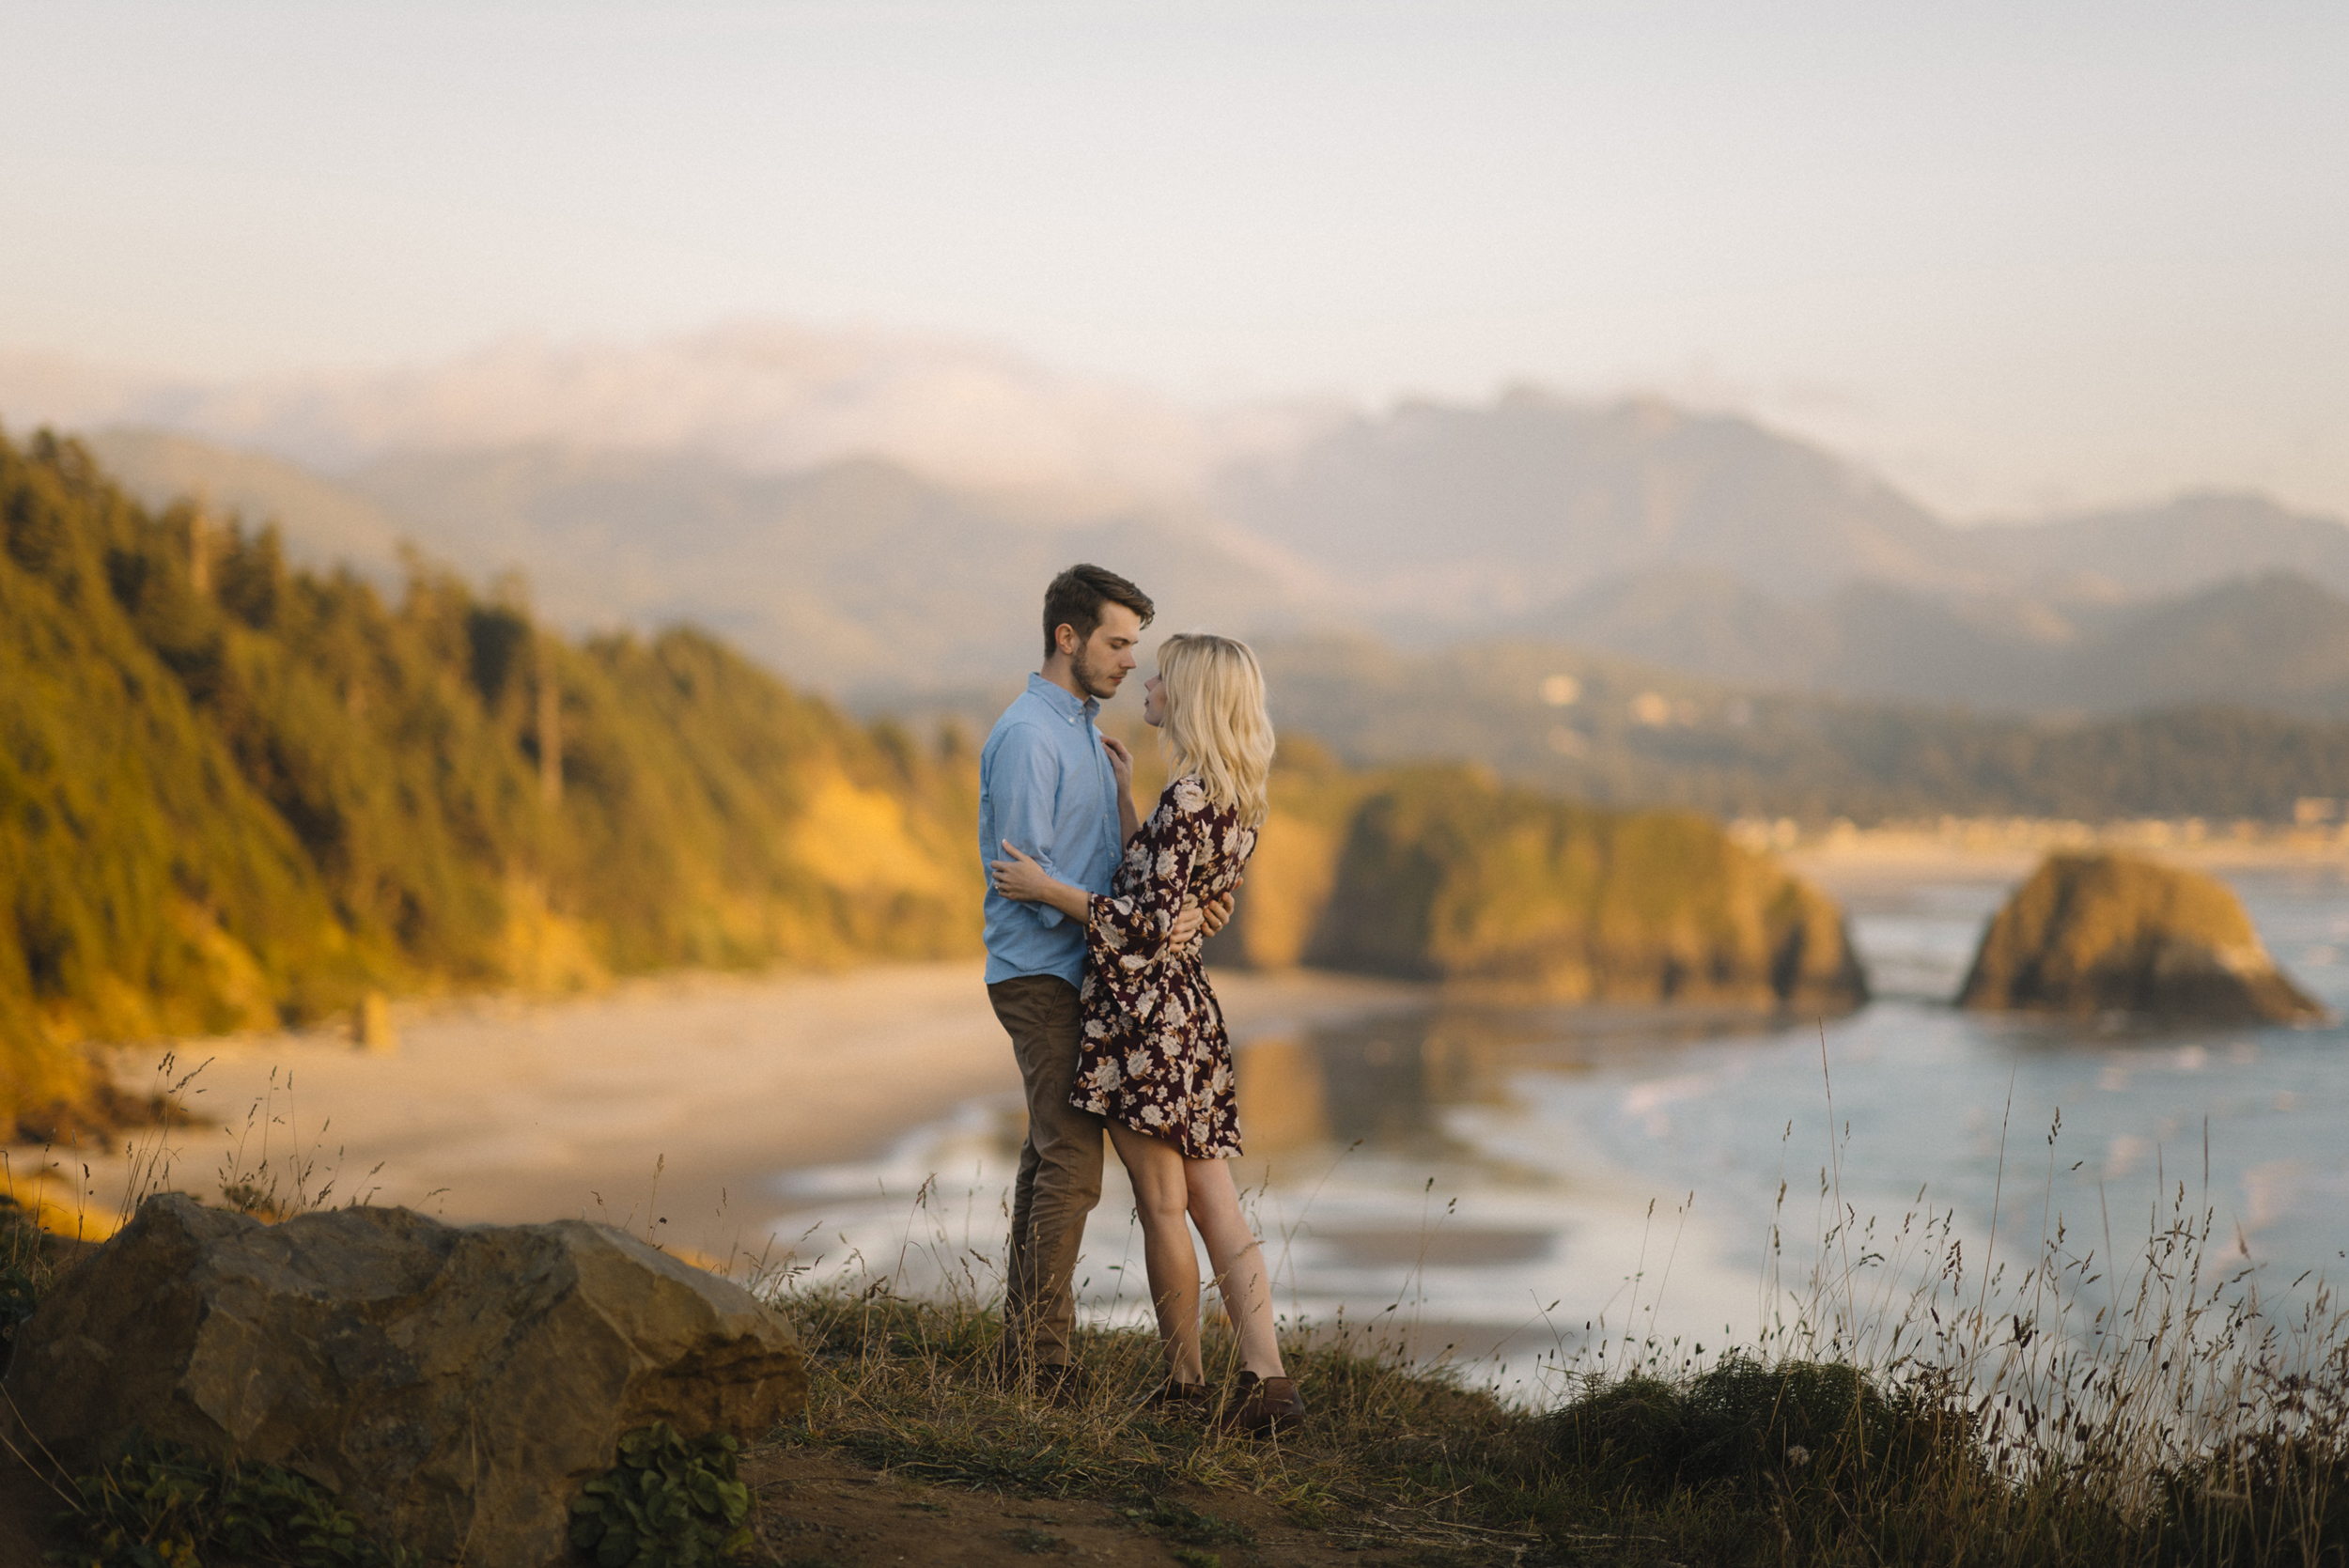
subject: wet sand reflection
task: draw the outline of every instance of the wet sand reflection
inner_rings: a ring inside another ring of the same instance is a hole
[[[1746,1012],[1668,1012],[1658,1009],[1536,1009],[1455,1004],[1385,1014],[1333,1027],[1261,1035],[1237,1042],[1235,1056],[1242,1138],[1251,1162],[1361,1147],[1379,1155],[1446,1160],[1476,1158],[1476,1151],[1445,1130],[1443,1112],[1457,1106],[1508,1106],[1510,1073],[1528,1067],[1571,1072],[1597,1066],[1627,1053],[1724,1035],[1774,1033],[1779,1022]]]

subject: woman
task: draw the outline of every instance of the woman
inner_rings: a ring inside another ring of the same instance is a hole
[[[1137,1199],[1150,1288],[1166,1353],[1167,1380],[1151,1403],[1204,1410],[1210,1398],[1200,1354],[1200,1278],[1185,1216],[1197,1226],[1238,1339],[1243,1371],[1226,1427],[1258,1434],[1302,1417],[1305,1405],[1281,1363],[1261,1247],[1242,1214],[1228,1161],[1240,1153],[1229,1037],[1193,942],[1174,951],[1168,934],[1185,901],[1209,902],[1236,887],[1266,813],[1266,784],[1274,745],[1259,665],[1244,643],[1187,632],[1162,644],[1158,674],[1145,683],[1144,721],[1159,729],[1174,775],[1149,818],[1130,837],[1109,895],[1092,895],[1056,879],[1006,842],[1008,860],[989,862],[996,889],[1011,899],[1045,902],[1087,928],[1087,962],[1081,998],[1084,1036],[1072,1104],[1104,1117]]]

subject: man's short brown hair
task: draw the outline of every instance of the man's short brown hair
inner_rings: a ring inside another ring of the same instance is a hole
[[[1048,660],[1057,650],[1056,629],[1065,624],[1074,631],[1081,647],[1100,625],[1102,605],[1114,602],[1133,612],[1145,628],[1156,615],[1153,601],[1131,582],[1115,573],[1090,564],[1080,564],[1067,568],[1053,579],[1046,593],[1043,611],[1044,653]]]

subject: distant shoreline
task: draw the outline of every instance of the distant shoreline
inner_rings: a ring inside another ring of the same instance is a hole
[[[2304,865],[2349,865],[2349,826],[2327,821],[2296,824],[2195,818],[2134,820],[2096,824],[2064,819],[1946,816],[1929,821],[1899,822],[1866,828],[1840,820],[1822,830],[1803,830],[1790,820],[1740,819],[1731,825],[1732,836],[1747,847],[1773,855],[1831,893],[1840,886],[1923,876],[2020,880],[2046,855],[2060,850],[2124,850],[2210,872]]]

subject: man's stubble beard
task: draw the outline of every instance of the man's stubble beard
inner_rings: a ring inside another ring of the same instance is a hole
[[[1071,657],[1071,674],[1079,687],[1096,699],[1105,701],[1113,698],[1118,689],[1118,681],[1104,675],[1102,668],[1088,658],[1086,649],[1081,648]]]

